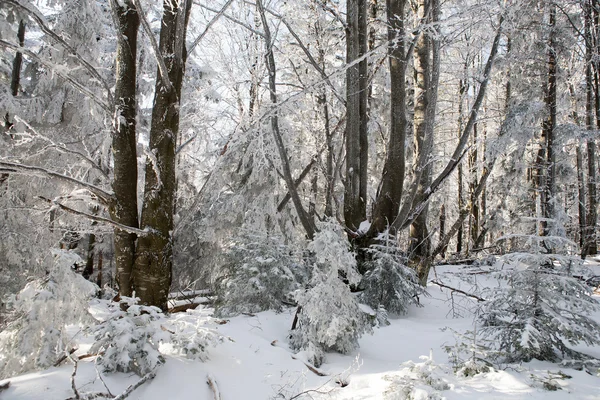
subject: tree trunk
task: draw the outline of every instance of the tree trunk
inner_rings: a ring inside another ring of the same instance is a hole
[[[422,33],[417,41],[414,51],[414,67],[415,73],[414,96],[414,110],[413,131],[416,151],[415,158],[417,162],[416,168],[418,172],[419,180],[416,194],[413,201],[413,208],[425,202],[426,191],[431,185],[433,133],[437,93],[436,70],[439,66],[439,56],[435,53],[440,51],[430,34]],[[427,225],[428,205],[424,204],[422,210],[414,219],[410,227],[410,263],[416,267],[421,283],[425,284],[430,267],[424,263],[430,253],[431,242]],[[417,4],[416,17],[417,24],[436,21],[439,7],[434,0],[419,0]],[[427,8],[431,8],[433,19],[426,15]]]
[[[185,40],[191,4],[190,0],[175,2],[165,0],[163,4],[163,14],[160,33],[159,52],[156,57],[162,58],[167,71],[157,71],[148,154],[145,170],[144,204],[142,210],[140,227],[149,233],[138,238],[134,271],[133,275],[136,294],[143,304],[155,305],[166,311],[168,294],[172,277],[173,249],[173,220],[176,185],[175,167],[176,161],[175,153],[179,127],[181,90],[185,67]]]
[[[112,0],[111,4],[115,18],[118,33],[116,67],[115,97],[115,112],[113,121],[112,149],[114,164],[112,187],[115,195],[115,200],[109,209],[111,217],[114,221],[124,225],[138,228],[137,181],[136,97],[136,75],[137,36],[140,21],[137,11],[131,0],[127,0],[120,3],[116,0]],[[132,272],[135,259],[135,249],[136,235],[117,228],[114,228],[114,241],[116,268],[116,279],[119,286],[119,293],[123,296],[132,296],[133,292]]]
[[[589,255],[596,254],[597,250],[595,238],[596,212],[596,198],[595,171],[596,167],[595,152],[595,145],[593,139],[588,139],[587,143],[588,169],[588,202],[589,208],[587,214],[585,209],[583,159],[580,146],[577,147],[577,166],[579,195],[580,199],[579,204],[580,222],[584,227],[581,240],[582,244],[582,257]],[[586,130],[591,131],[594,129],[593,117],[594,115],[594,85],[593,78],[594,72],[598,75],[598,61],[594,56],[594,39],[592,33],[592,28],[597,31],[598,13],[596,0],[592,4],[587,0],[584,4],[584,35],[586,50],[585,57],[586,63],[585,68],[586,90],[586,116],[585,120]],[[596,82],[596,99],[597,127],[600,127],[600,102],[598,98],[598,82]],[[594,19],[592,9],[594,5],[595,17]]]
[[[381,189],[375,203],[371,226],[367,236],[373,238],[390,226],[398,214],[403,191],[403,187],[405,176],[405,147],[407,123],[406,112],[406,90],[405,27],[404,23],[405,7],[405,0],[387,0],[388,39],[389,43],[388,52],[388,58],[391,84],[390,93],[390,129],[388,151],[382,174]]]
[[[13,64],[11,80],[11,92],[12,96],[17,97],[20,84],[21,69],[23,57],[21,52],[17,52],[13,61]],[[24,20],[20,20],[18,29],[17,34],[17,39],[20,47],[24,47],[25,28],[25,24]]]
[[[366,23],[367,19],[366,0],[347,0],[347,11],[346,45],[347,49],[346,61],[349,66],[346,75],[346,99],[347,107],[346,116],[346,173],[344,207],[345,225],[352,230],[358,230],[360,223],[366,219],[366,164],[368,155],[367,142],[367,117],[366,113],[367,101],[367,59],[357,61],[366,54],[367,40]]]

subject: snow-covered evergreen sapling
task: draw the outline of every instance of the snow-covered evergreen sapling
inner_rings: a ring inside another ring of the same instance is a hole
[[[377,311],[378,315],[382,312],[382,308],[389,313],[400,315],[406,313],[409,306],[418,304],[418,296],[426,293],[419,283],[415,270],[406,266],[406,258],[400,251],[394,239],[386,232],[379,237],[377,243],[370,246],[368,250],[368,260],[365,265],[367,270],[359,286],[364,289],[360,295],[360,300]]]
[[[98,354],[97,362],[105,372],[133,372],[141,376],[145,375],[164,363],[164,355],[183,356],[189,359],[204,361],[208,359],[208,350],[220,342],[222,338],[210,325],[213,321],[204,308],[174,314],[167,318],[158,307],[137,305],[137,299],[121,296],[121,303],[108,302],[109,315],[103,322],[97,325],[94,331],[95,341],[91,348],[89,353]]]
[[[582,263],[579,258],[567,255],[520,252],[505,255],[499,259],[497,277],[503,284],[495,288],[489,289],[479,318],[481,335],[495,344],[504,356],[502,361],[509,362],[528,361],[532,359],[555,361],[566,357],[579,358],[582,354],[569,348],[567,344],[574,345],[581,343],[589,345],[600,345],[600,325],[588,316],[599,308],[599,304],[591,295],[589,288],[572,275],[582,275]],[[528,239],[539,243],[543,243],[545,247],[556,248],[562,238],[534,237]]]
[[[97,362],[102,368],[104,372],[133,372],[141,376],[150,372],[165,361],[158,350],[159,340],[154,335],[161,330],[159,321],[164,320],[164,316],[159,308],[151,306],[136,305],[136,299],[122,296],[120,303],[113,303],[109,305],[111,312],[106,320],[101,323],[94,329],[95,341],[90,350],[91,354],[99,354]],[[125,310],[121,308],[121,303],[124,305]]]
[[[43,369],[53,365],[69,346],[66,330],[67,325],[80,324],[84,326],[93,321],[88,311],[88,300],[97,293],[98,287],[74,272],[71,266],[82,261],[78,255],[70,251],[54,249],[52,263],[48,268],[46,277],[28,283],[23,290],[9,300],[12,317],[6,329],[0,333],[0,378],[18,374],[33,369]]]
[[[370,327],[367,316],[360,308],[356,298],[351,292],[349,286],[341,278],[346,279],[349,284],[357,285],[361,277],[356,268],[355,256],[349,251],[349,245],[342,228],[336,222],[324,222],[319,224],[319,231],[308,247],[315,257],[311,287],[307,290],[296,291],[296,300],[300,308],[297,328],[291,332],[290,345],[294,350],[304,350],[309,361],[318,367],[323,361],[325,351],[335,351],[346,353],[358,348],[358,340]]]
[[[245,232],[230,243],[226,251],[224,268],[218,273],[216,289],[218,296],[216,310],[216,314],[222,316],[230,316],[245,312],[252,313],[268,310],[281,311],[283,305],[282,301],[292,301],[292,292],[300,287],[299,280],[306,280],[306,274],[305,267],[302,262],[301,254],[294,248],[284,244],[281,238],[273,236],[264,236]]]

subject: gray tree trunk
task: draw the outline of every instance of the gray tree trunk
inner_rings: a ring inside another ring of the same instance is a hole
[[[389,44],[388,51],[388,59],[391,83],[390,96],[390,131],[387,155],[382,174],[381,189],[375,203],[371,226],[367,236],[373,238],[389,227],[398,215],[402,196],[405,176],[405,149],[407,122],[406,111],[406,90],[405,27],[404,20],[406,0],[387,0],[388,37]]]
[[[344,204],[344,216],[346,226],[355,232],[359,227],[360,223],[366,219],[366,186],[368,153],[367,120],[367,58],[357,61],[366,54],[367,46],[367,33],[366,29],[367,15],[366,0],[347,0],[347,9],[346,45],[347,49],[346,61],[349,65],[346,75],[346,102],[347,108],[346,117],[346,174]]]
[[[175,169],[176,165],[175,151],[179,129],[181,88],[184,74],[186,57],[185,40],[191,4],[190,0],[176,2],[165,0],[163,6],[158,58],[162,56],[169,82],[157,71],[149,145],[149,154],[145,168],[144,204],[142,210],[140,227],[149,232],[138,238],[133,278],[136,294],[140,299],[142,304],[156,305],[166,311],[168,294],[172,277],[173,251],[173,220],[176,185]]]
[[[137,184],[136,115],[137,38],[140,21],[136,8],[131,0],[126,0],[120,4],[117,0],[112,0],[111,4],[115,18],[118,33],[116,67],[115,97],[115,108],[113,122],[112,149],[114,164],[112,187],[115,195],[115,200],[109,209],[111,217],[114,221],[127,226],[138,228]],[[114,228],[114,241],[116,268],[116,279],[119,286],[119,293],[124,296],[132,296],[133,292],[132,274],[135,258],[135,249],[136,235],[118,228]]]

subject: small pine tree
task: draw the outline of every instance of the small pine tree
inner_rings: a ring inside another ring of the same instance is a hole
[[[243,312],[252,313],[267,310],[281,311],[283,306],[282,301],[292,301],[292,292],[300,287],[299,280],[305,279],[305,268],[300,257],[295,249],[282,243],[279,237],[267,236],[262,236],[245,233],[230,243],[225,255],[226,262],[217,279],[216,290],[218,297],[216,307],[216,314],[220,316],[232,316]]]
[[[348,243],[340,226],[331,222],[320,223],[319,231],[309,245],[309,251],[314,252],[315,258],[311,287],[307,290],[297,292],[296,299],[301,310],[298,316],[298,327],[290,333],[290,346],[295,350],[303,350],[307,352],[307,359],[318,367],[323,361],[325,351],[337,351],[343,353],[348,353],[358,347],[358,340],[370,327],[367,316],[360,308],[356,298],[351,292],[349,286],[340,277],[345,278],[349,284],[357,284],[360,276],[356,269],[356,261],[353,254],[349,251]]]
[[[581,274],[582,263],[577,257],[558,254],[520,252],[508,254],[500,258],[497,265],[501,270],[495,274],[504,285],[488,290],[482,311],[478,318],[482,326],[480,331],[486,339],[495,344],[506,362],[528,361],[534,359],[556,361],[566,356],[578,358],[581,354],[569,348],[567,344],[574,345],[581,343],[592,345],[600,344],[600,325],[588,316],[599,308],[598,302],[592,297],[588,287],[572,276]],[[533,236],[527,239],[532,243],[541,245],[532,246],[536,249],[550,247],[556,249],[561,240],[554,238]]]
[[[387,312],[400,315],[406,313],[409,306],[418,304],[418,296],[426,293],[422,286],[418,283],[418,278],[414,270],[406,266],[406,259],[392,238],[386,232],[380,239],[378,243],[373,245],[368,249],[369,259],[366,263],[367,270],[360,285],[364,290],[360,296],[360,300],[374,309],[379,310],[383,307]]]
[[[157,307],[137,305],[135,299],[121,296],[121,301],[127,310],[121,310],[121,303],[112,303],[111,312],[107,319],[94,329],[95,341],[89,352],[100,354],[97,360],[104,372],[133,372],[141,376],[150,372],[165,361],[158,349],[158,341],[153,337],[159,328],[155,322],[165,318],[161,310]]]

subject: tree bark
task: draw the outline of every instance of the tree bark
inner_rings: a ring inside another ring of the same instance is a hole
[[[136,8],[131,0],[127,0],[121,3],[116,0],[110,0],[114,15],[118,33],[116,67],[115,99],[113,123],[112,150],[114,165],[112,186],[115,198],[109,209],[111,217],[114,221],[138,229],[137,181],[137,161],[136,114],[137,38],[140,21]],[[135,252],[136,234],[115,227],[113,236],[115,250],[116,272],[116,279],[119,286],[119,293],[123,296],[132,296],[133,292],[132,272],[135,260]]]
[[[176,2],[165,0],[163,4],[163,14],[160,33],[159,52],[156,57],[161,57],[166,68],[166,77],[157,71],[148,154],[145,170],[144,202],[141,217],[141,228],[147,230],[148,234],[138,238],[134,271],[134,286],[141,303],[157,306],[166,311],[168,294],[172,277],[173,249],[173,220],[176,185],[175,167],[176,163],[176,146],[179,127],[181,90],[186,58],[185,40],[191,5],[191,0]]]

